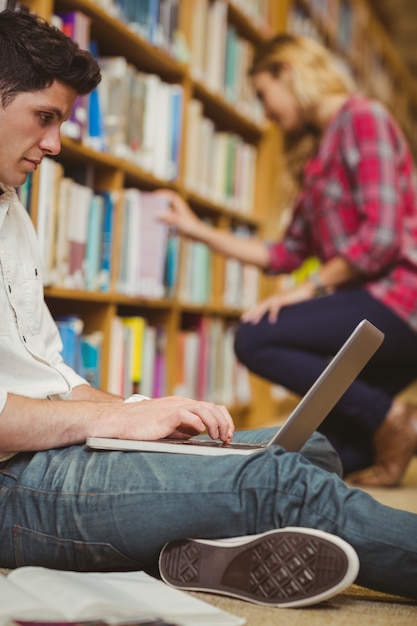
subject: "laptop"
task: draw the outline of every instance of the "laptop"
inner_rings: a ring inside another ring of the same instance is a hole
[[[261,451],[273,445],[279,445],[291,452],[297,452],[324,420],[382,343],[384,334],[367,320],[362,320],[306,394],[300,401],[281,427],[278,427],[269,441],[262,443],[246,443],[232,442],[226,445],[221,442],[208,439],[193,438],[186,440],[171,439],[167,438],[154,441],[131,440],[111,438],[89,437],[86,442],[87,448],[98,450],[113,450],[178,453],[199,455],[250,454]]]

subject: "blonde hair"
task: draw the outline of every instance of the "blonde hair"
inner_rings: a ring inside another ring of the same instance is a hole
[[[355,90],[354,82],[341,68],[332,54],[323,46],[314,40],[303,36],[298,36],[285,33],[277,35],[260,45],[256,50],[249,73],[252,76],[262,72],[268,72],[274,77],[278,77],[284,67],[290,66],[292,70],[292,81],[291,86],[293,93],[306,120],[311,120],[310,113],[317,110],[325,97],[331,95],[347,95]],[[302,184],[302,175],[305,163],[317,149],[321,134],[320,128],[311,121],[299,132],[291,135],[284,134],[284,157],[289,173],[298,187]]]

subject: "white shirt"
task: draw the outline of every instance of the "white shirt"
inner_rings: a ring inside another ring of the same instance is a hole
[[[62,345],[58,329],[44,301],[41,267],[41,258],[36,233],[30,218],[18,199],[14,188],[0,184],[0,188],[5,192],[0,197],[0,267],[1,273],[0,290],[0,418],[9,392],[32,398],[69,399],[72,388],[79,385],[88,383],[64,363],[61,355]],[[12,454],[0,454],[0,462]]]

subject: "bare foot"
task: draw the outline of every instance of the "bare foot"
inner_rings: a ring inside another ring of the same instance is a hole
[[[384,421],[374,434],[373,439],[375,454],[375,461],[374,465],[364,470],[354,473],[347,477],[347,481],[359,486],[394,486],[399,484],[413,456],[417,451],[417,407],[401,402],[394,401]]]

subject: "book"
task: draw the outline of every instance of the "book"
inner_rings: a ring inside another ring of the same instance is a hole
[[[164,284],[167,298],[175,295],[177,286],[178,276],[179,253],[180,237],[176,234],[172,232],[169,232],[166,245],[166,252],[164,274]]]
[[[103,231],[102,241],[101,262],[98,284],[99,286],[99,290],[104,292],[109,291],[111,282],[113,244],[114,224],[116,201],[116,192],[107,191],[102,193],[104,200]]]
[[[153,150],[153,162],[151,170],[153,174],[161,179],[168,179],[168,165],[170,157],[169,151],[170,147],[169,144],[170,132],[171,88],[167,83],[159,82],[158,96],[152,104],[155,111],[157,122],[156,126],[155,143]]]
[[[124,396],[125,361],[124,329],[121,317],[116,316],[111,319],[110,336],[110,343],[108,365],[108,391],[113,394],[121,396]]]
[[[55,265],[53,270],[54,284],[58,286],[63,286],[68,272],[68,256],[69,252],[68,229],[68,224],[70,208],[70,204],[71,186],[73,182],[71,178],[63,176],[60,182],[58,197],[58,208],[56,234],[56,242]]]
[[[37,199],[38,203],[37,214],[36,227],[39,245],[42,255],[42,270],[43,280],[45,285],[50,284],[51,280],[51,259],[54,243],[57,207],[57,195],[56,191],[58,178],[63,176],[63,166],[59,163],[50,158],[46,157],[42,161],[38,169],[39,174],[39,178]]]
[[[191,63],[191,71],[194,77],[199,80],[203,80],[204,78],[206,43],[206,39],[208,35],[206,26],[208,15],[208,0],[194,0],[194,9],[192,15],[191,42],[190,41]]]
[[[223,0],[216,0],[209,4],[207,25],[208,29],[208,35],[206,39],[207,51],[205,57],[206,64],[204,77],[207,87],[214,92],[222,93],[224,85],[224,71],[226,54],[227,16],[227,3]]]
[[[85,288],[88,290],[98,290],[100,283],[100,278],[103,232],[104,204],[104,197],[98,194],[94,194],[91,199],[88,215],[87,236],[85,263]]]
[[[18,188],[18,196],[21,203],[24,207],[30,216],[31,213],[31,200],[32,192],[33,176],[33,172],[29,172],[24,183]]]
[[[153,390],[152,397],[163,397],[167,395],[166,367],[167,337],[166,329],[162,327],[157,327],[156,345],[156,349],[154,365],[154,371]]]
[[[166,165],[166,178],[171,181],[175,180],[178,176],[181,144],[182,123],[183,91],[182,87],[179,85],[170,85],[170,102],[169,113],[170,117],[169,124],[169,138],[168,161]]]
[[[122,317],[122,323],[129,331],[127,335],[127,339],[129,350],[129,360],[127,372],[127,378],[126,385],[130,391],[126,395],[134,394],[140,392],[140,385],[142,378],[143,368],[144,338],[146,322],[145,318],[138,316]]]
[[[152,172],[154,161],[155,144],[157,135],[157,126],[159,123],[157,116],[157,109],[156,104],[158,101],[160,84],[162,82],[159,76],[155,74],[148,74],[144,76],[146,89],[144,97],[145,101],[144,107],[143,128],[141,151],[141,161],[140,165],[146,170]]]
[[[130,296],[141,296],[155,298],[162,298],[165,294],[165,276],[168,235],[168,228],[157,218],[166,210],[167,202],[165,196],[151,192],[145,192],[135,188],[123,190],[122,221],[122,244],[120,250],[120,258],[118,280],[118,290]]]
[[[126,157],[127,145],[127,125],[128,119],[129,97],[130,74],[134,69],[123,56],[113,56],[111,57],[100,57],[97,59],[100,66],[102,79],[98,87],[98,97],[102,114],[104,133],[104,139],[107,150],[111,153],[121,157]]]
[[[94,387],[99,388],[101,387],[101,358],[104,335],[102,331],[94,331],[94,332],[82,335],[81,338],[81,354],[83,366],[84,376],[89,383]]]
[[[130,624],[181,626],[236,626],[244,624],[246,620],[235,616],[184,592],[173,588],[141,571],[96,573],[86,572],[61,571],[35,566],[27,566],[15,569],[6,576],[0,576],[0,626],[15,624],[38,624],[53,626],[94,622],[95,626],[99,624]]]
[[[85,263],[88,235],[88,224],[91,200],[93,196],[93,192],[90,187],[73,182],[70,189],[70,206],[68,218],[68,273],[65,280],[65,287],[72,289],[85,289]]]
[[[107,151],[108,148],[106,140],[102,107],[98,86],[89,94],[87,102],[88,104],[88,118],[85,135],[83,138],[83,143],[97,151]],[[99,55],[98,45],[96,41],[90,41],[89,50],[95,59],[98,59]]]
[[[160,7],[159,16],[160,28],[161,44],[164,49],[173,54],[175,54],[174,44],[175,36],[178,30],[179,8],[180,0],[160,0]]]
[[[154,389],[155,375],[155,366],[157,349],[158,329],[157,327],[146,324],[144,329],[142,359],[142,368],[140,384],[140,393],[145,396],[152,397]]]
[[[68,315],[66,316],[61,316],[56,318],[56,322],[63,346],[61,353],[65,363],[75,370],[79,375],[84,376],[84,368],[81,348],[82,334],[84,326],[83,320],[79,317],[75,315]]]

